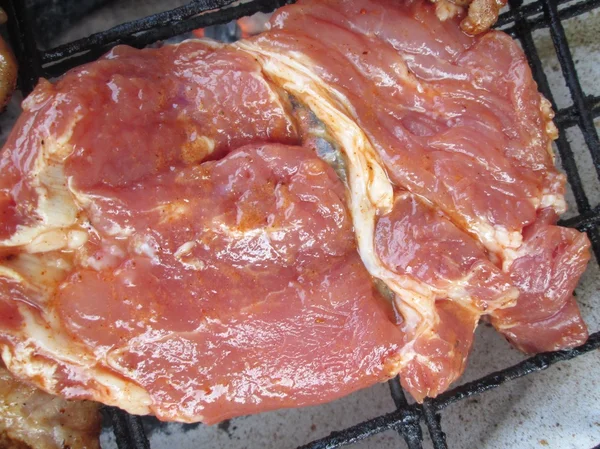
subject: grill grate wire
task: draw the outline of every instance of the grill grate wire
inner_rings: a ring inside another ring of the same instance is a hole
[[[578,215],[560,222],[564,226],[574,227],[589,235],[596,261],[600,262],[600,205],[592,206],[584,189],[571,146],[565,135],[568,128],[577,126],[582,133],[600,179],[600,143],[593,119],[600,116],[600,97],[588,95],[582,89],[562,23],[566,20],[600,7],[600,0],[536,0],[525,5],[522,0],[509,0],[510,9],[501,15],[496,26],[519,40],[527,56],[535,79],[540,90],[551,103],[556,113],[555,121],[560,133],[556,144],[562,164],[575,198]],[[31,92],[40,77],[53,78],[80,64],[96,59],[115,45],[126,44],[139,48],[195,29],[223,23],[258,12],[269,12],[294,0],[255,0],[239,4],[232,0],[196,0],[177,8],[123,24],[72,42],[47,50],[39,50],[35,40],[28,11],[21,0],[0,0],[0,4],[9,16],[8,29],[15,54],[19,63],[19,87],[25,95]],[[600,331],[593,333],[585,344],[575,349],[539,354],[512,366],[459,386],[421,404],[409,404],[397,378],[389,381],[390,392],[396,406],[396,411],[363,422],[302,446],[297,449],[332,449],[351,444],[387,430],[396,430],[405,440],[409,449],[423,448],[423,436],[421,421],[425,423],[435,449],[448,448],[439,413],[449,405],[503,385],[512,380],[544,370],[558,362],[566,361],[600,348]],[[533,39],[532,31],[548,27],[573,105],[558,110]],[[112,407],[104,407],[103,413],[112,427],[119,449],[151,449],[141,418]]]

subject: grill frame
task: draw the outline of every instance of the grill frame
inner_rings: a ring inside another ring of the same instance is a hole
[[[567,128],[578,127],[581,131],[600,179],[600,141],[592,119],[600,116],[600,97],[585,94],[581,86],[568,42],[562,25],[563,21],[600,7],[600,0],[536,0],[525,5],[522,0],[508,0],[510,9],[501,15],[496,26],[520,41],[525,52],[539,89],[551,103],[556,114],[555,121],[560,133],[556,146],[560,155],[563,168],[574,193],[578,215],[560,222],[562,226],[574,227],[589,235],[597,264],[600,260],[600,205],[592,206],[585,191],[566,132]],[[0,4],[9,15],[8,29],[19,66],[19,87],[25,96],[30,93],[40,77],[53,78],[76,66],[96,59],[115,45],[126,44],[139,48],[195,29],[224,23],[258,12],[270,12],[294,0],[256,0],[233,6],[234,0],[196,0],[177,8],[125,23],[82,39],[47,50],[39,50],[35,41],[31,18],[22,0],[0,0]],[[410,449],[422,449],[423,435],[420,423],[425,422],[435,449],[447,449],[445,433],[442,429],[440,412],[449,405],[500,386],[512,380],[546,369],[556,363],[569,360],[600,348],[600,331],[596,331],[583,346],[570,350],[539,354],[512,366],[459,386],[421,404],[408,404],[398,378],[389,381],[390,392],[396,406],[395,411],[331,434],[327,437],[306,444],[297,449],[331,449],[354,443],[386,430],[394,429],[403,437]],[[548,28],[554,45],[560,66],[572,100],[572,105],[561,109],[557,108],[532,35],[534,30]],[[141,418],[112,407],[103,407],[103,414],[112,427],[119,449],[151,449]]]

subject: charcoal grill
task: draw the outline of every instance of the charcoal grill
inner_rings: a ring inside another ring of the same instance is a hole
[[[561,222],[563,226],[574,227],[588,234],[597,264],[600,260],[600,205],[592,207],[584,188],[566,132],[568,128],[579,127],[590,152],[596,172],[600,179],[600,141],[592,119],[600,115],[600,97],[587,95],[582,89],[568,42],[561,22],[600,7],[600,0],[537,0],[524,4],[523,0],[509,0],[509,10],[501,14],[496,26],[519,40],[526,54],[540,90],[551,102],[556,113],[555,123],[561,132],[556,145],[576,202],[578,215]],[[97,58],[115,45],[127,44],[138,48],[200,28],[229,22],[238,18],[258,12],[270,12],[292,0],[254,0],[239,4],[233,0],[196,0],[180,7],[126,23],[75,41],[43,51],[39,50],[35,41],[30,14],[22,0],[5,0],[0,2],[9,15],[9,32],[16,56],[20,64],[19,87],[25,95],[31,92],[39,77],[52,78],[60,75],[69,69]],[[503,385],[512,380],[546,369],[557,362],[566,361],[600,348],[600,330],[594,330],[586,344],[574,349],[540,354],[515,365],[462,385],[421,404],[409,404],[397,378],[389,381],[390,392],[396,406],[396,410],[345,429],[332,432],[329,436],[312,442],[297,449],[329,449],[351,444],[388,430],[396,430],[404,439],[410,449],[423,448],[421,421],[425,423],[435,449],[447,448],[446,437],[442,427],[440,412],[449,405]],[[563,109],[557,108],[531,33],[541,27],[549,30],[573,104]],[[104,412],[114,432],[119,449],[151,449],[141,419],[118,409],[107,407]]]

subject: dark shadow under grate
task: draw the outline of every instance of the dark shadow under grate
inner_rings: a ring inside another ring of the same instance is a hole
[[[592,119],[600,116],[600,97],[586,95],[580,84],[573,59],[561,21],[577,16],[600,6],[600,0],[538,0],[523,6],[523,0],[509,0],[510,10],[501,15],[496,26],[520,40],[541,92],[551,101],[556,114],[555,122],[561,133],[556,145],[575,198],[578,216],[562,221],[562,225],[577,228],[589,235],[596,261],[600,261],[600,206],[592,207],[585,191],[570,144],[565,136],[567,128],[577,126],[581,131],[599,177],[600,173],[600,142]],[[7,0],[3,6],[11,18],[8,23],[14,50],[20,65],[19,87],[26,94],[31,91],[40,77],[54,78],[73,67],[95,59],[117,44],[125,44],[140,47],[196,29],[223,23],[258,12],[270,12],[292,0],[256,0],[240,4],[230,0],[197,0],[175,9],[116,26],[110,29],[46,51],[37,50],[29,14],[21,0]],[[420,422],[426,423],[435,449],[447,448],[439,412],[449,405],[500,386],[507,382],[545,369],[558,362],[568,360],[600,348],[600,331],[592,334],[587,343],[576,349],[537,355],[515,365],[460,386],[420,405],[408,403],[397,378],[388,382],[397,410],[364,422],[303,446],[298,449],[316,449],[335,448],[353,443],[390,429],[398,430],[410,449],[422,448],[423,437]],[[533,30],[548,28],[574,105],[558,110],[532,36]],[[117,409],[106,407],[103,412],[111,424],[120,449],[150,449],[141,419]]]

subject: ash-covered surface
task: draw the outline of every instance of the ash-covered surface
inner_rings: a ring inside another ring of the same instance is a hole
[[[442,414],[442,427],[446,431],[449,448],[512,449],[569,449],[590,448],[600,443],[600,378],[600,353],[595,351],[568,362],[558,364],[543,372],[513,381],[486,393],[450,406]],[[284,410],[248,417],[237,418],[217,426],[165,424],[151,418],[144,418],[152,449],[193,449],[292,448],[393,410],[394,405],[387,385],[383,384],[356,393],[333,403],[300,409]],[[600,10],[563,22],[584,90],[588,94],[600,94]],[[52,44],[63,43],[108,28],[117,24],[184,4],[188,0],[121,0],[91,13],[88,17],[66,32],[53,37]],[[526,357],[512,348],[490,327],[483,325],[478,329],[467,371],[460,381],[465,382],[512,365]],[[600,269],[596,260],[592,259],[576,293],[584,317],[592,332],[600,330]],[[572,104],[548,31],[544,29],[534,33],[534,39],[559,108]],[[600,184],[579,129],[573,126],[566,134],[572,146],[586,191],[593,206],[600,204]],[[397,433],[389,431],[350,447],[381,449],[403,448],[407,446]],[[7,132],[18,115],[18,97],[0,117],[0,138],[4,141]],[[103,449],[117,449],[111,430],[105,429],[101,440]],[[567,216],[577,215],[573,198],[570,193],[567,197],[571,208]],[[600,119],[595,119],[596,128],[600,130]],[[425,447],[433,447],[426,436]]]

